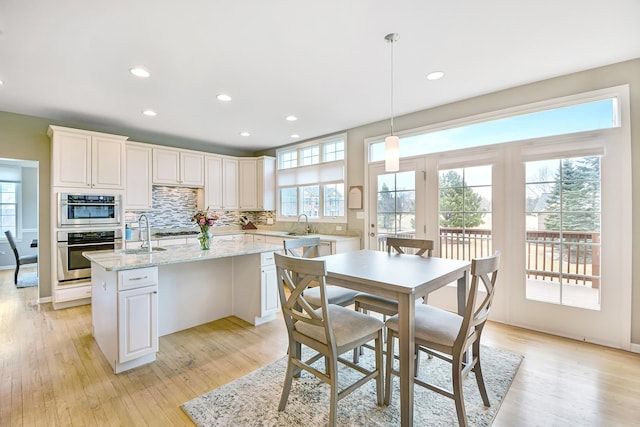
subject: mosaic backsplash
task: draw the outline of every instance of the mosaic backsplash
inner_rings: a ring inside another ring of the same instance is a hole
[[[190,219],[198,209],[198,189],[193,188],[162,186],[152,186],[152,197],[153,209],[149,211],[126,211],[127,222],[136,222],[140,214],[146,214],[149,220],[153,229],[170,228],[187,228],[196,226]],[[221,216],[216,226],[241,226],[240,218],[244,216],[256,225],[266,225],[268,219],[275,219],[275,212],[268,211],[260,212],[218,211],[214,212]]]

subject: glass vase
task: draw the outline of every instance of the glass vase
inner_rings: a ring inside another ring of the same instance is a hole
[[[200,246],[201,250],[209,250],[211,246],[212,235],[207,232],[203,232],[198,238],[200,243]]]

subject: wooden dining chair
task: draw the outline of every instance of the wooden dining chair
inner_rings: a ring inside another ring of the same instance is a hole
[[[287,255],[305,258],[314,258],[319,256],[320,241],[319,237],[308,237],[306,238],[284,239],[284,251]],[[355,297],[360,292],[338,286],[332,285],[327,285],[327,297],[330,304],[336,304],[345,307],[354,304]],[[316,287],[310,287],[305,292],[305,297],[309,303],[318,308],[321,302],[320,297],[320,290]]]
[[[275,260],[279,293],[283,315],[286,324],[289,342],[288,360],[284,385],[278,410],[285,411],[293,379],[305,370],[330,385],[329,426],[336,426],[336,413],[338,401],[369,381],[376,379],[377,403],[380,407],[383,402],[383,355],[382,330],[384,325],[380,320],[328,302],[326,278],[326,262],[321,259],[307,259],[275,253]],[[371,371],[338,356],[366,342],[375,340],[375,368]],[[339,390],[338,384],[338,362],[358,371],[363,375],[352,384]],[[306,291],[311,283],[316,283],[320,293],[320,306],[316,307],[307,300]],[[314,355],[307,360],[303,360],[301,348],[303,345],[315,351]],[[326,358],[324,371],[311,365],[322,357]]]
[[[441,394],[454,400],[459,424],[461,426],[467,426],[467,420],[463,392],[463,381],[470,371],[474,371],[476,380],[485,407],[490,405],[482,373],[480,347],[481,335],[490,311],[494,296],[499,263],[499,251],[492,256],[473,259],[471,265],[471,284],[463,316],[425,304],[416,306],[415,317],[415,340],[418,350],[451,363],[452,367],[452,388],[449,390],[427,382],[416,373],[414,383]],[[385,322],[388,330],[385,393],[385,405],[391,401],[391,375],[399,375],[393,364],[394,358],[389,356],[394,354],[394,337],[398,337],[398,316],[394,315]],[[471,351],[470,357],[464,353]]]
[[[19,270],[21,265],[37,263],[38,261],[38,255],[28,255],[20,256],[16,246],[16,244],[12,234],[10,230],[6,230],[5,233],[6,238],[14,254],[16,265],[14,276],[14,284],[17,285],[18,283],[18,278]]]
[[[395,300],[367,293],[358,293],[354,299],[354,307],[356,311],[360,311],[364,313],[373,312],[382,314],[384,321],[388,316],[392,316],[398,314],[398,302]],[[414,239],[387,237],[387,250],[389,254],[396,252],[401,254],[408,253],[417,255],[431,257],[434,246],[434,240]],[[356,351],[353,358],[355,363],[358,363],[360,351]],[[426,302],[426,295],[422,300]]]

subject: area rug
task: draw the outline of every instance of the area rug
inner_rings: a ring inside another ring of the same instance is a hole
[[[197,426],[325,426],[328,421],[330,387],[304,371],[300,378],[294,380],[285,411],[279,413],[278,408],[286,367],[286,357],[183,404],[182,409]],[[484,407],[472,372],[464,382],[464,396],[469,426],[487,426],[491,425],[524,357],[499,349],[482,346],[482,363],[485,382],[491,404],[489,408]],[[375,382],[370,382],[338,402],[337,424],[341,426],[391,426],[400,425],[399,403],[399,379],[394,377],[392,403],[388,406],[377,407],[376,403]],[[457,425],[455,406],[453,400],[415,385],[414,425],[423,426],[442,426]],[[439,385],[451,388],[451,365],[436,358],[428,359],[423,354],[420,365],[420,375]],[[361,375],[342,365],[339,372],[340,389]],[[373,351],[366,351],[359,363],[368,367],[373,366]],[[315,365],[323,368],[324,359],[320,359]]]
[[[36,272],[24,272],[26,273],[21,273],[18,278],[18,282],[16,286],[16,287],[21,288],[37,286],[38,284],[38,277]]]

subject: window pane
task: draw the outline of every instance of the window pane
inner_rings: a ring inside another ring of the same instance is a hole
[[[415,171],[404,172],[378,175],[377,214],[377,226],[379,243],[377,247],[381,248],[385,247],[386,237],[390,235],[394,236],[411,238],[415,237]]]
[[[302,166],[306,165],[317,164],[319,163],[319,147],[317,146],[310,147],[304,148],[300,150],[301,160],[301,164]]]
[[[526,163],[526,210],[527,220],[526,243],[527,262],[526,271],[526,294],[528,299],[599,310],[600,306],[600,261],[601,215],[600,156],[557,159],[547,161]]]
[[[400,137],[400,158],[405,157],[488,145],[556,135],[560,135],[591,130],[612,128],[616,126],[615,115],[617,100],[612,98],[598,101],[578,104],[484,122],[448,129],[415,135]],[[370,144],[370,161],[379,161],[384,160],[384,141]]]
[[[297,188],[285,188],[280,190],[280,208],[281,216],[296,217],[298,216]]]
[[[344,216],[344,183],[337,184],[325,185],[323,189],[324,193],[324,216],[333,217],[340,216]]]
[[[341,141],[328,142],[323,144],[323,161],[326,162],[331,161],[340,160],[344,159],[344,143],[341,139]]]
[[[297,166],[297,150],[291,150],[287,151],[278,153],[279,169],[285,169],[292,168]]]
[[[306,187],[301,187],[302,195],[302,213],[306,214],[310,218],[319,218],[319,204],[320,200],[319,193],[319,186],[308,186]]]
[[[484,166],[443,170],[439,171],[440,180],[439,201],[440,235],[440,246],[441,256],[447,258],[470,260],[477,257],[492,255],[492,226],[491,221],[492,199],[492,165]]]

